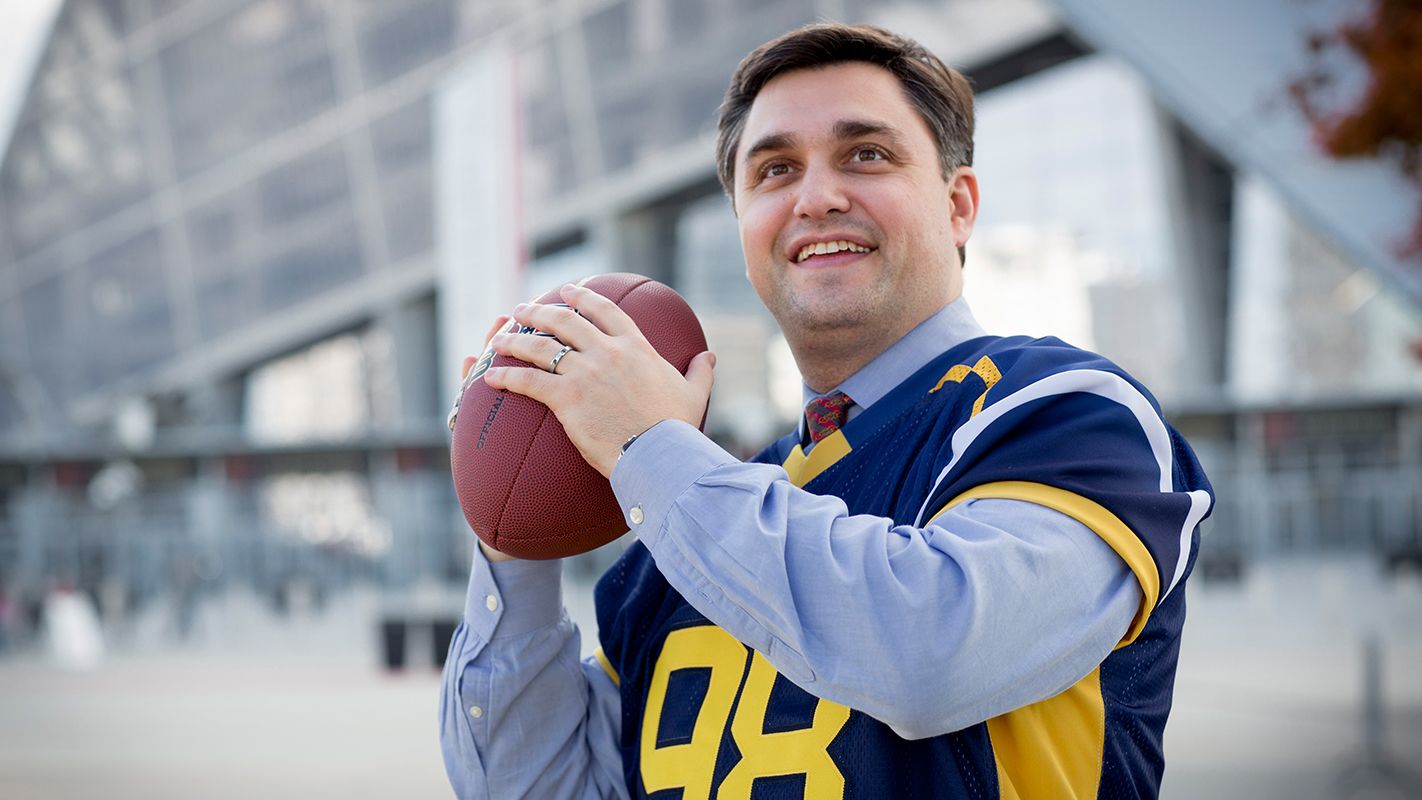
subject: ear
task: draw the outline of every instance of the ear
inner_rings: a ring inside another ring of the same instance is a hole
[[[976,175],[972,168],[967,166],[960,166],[955,169],[948,182],[948,189],[951,206],[950,217],[950,227],[955,248],[963,247],[970,237],[974,227],[979,206],[979,190]]]

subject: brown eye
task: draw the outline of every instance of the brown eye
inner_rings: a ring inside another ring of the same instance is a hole
[[[857,160],[863,162],[869,162],[882,160],[884,156],[882,152],[874,148],[865,147],[858,150],[855,155]]]

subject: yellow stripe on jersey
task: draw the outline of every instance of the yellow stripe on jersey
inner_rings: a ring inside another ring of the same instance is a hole
[[[852,447],[840,429],[817,443],[807,457],[800,445],[796,445],[782,465],[793,484],[798,487],[804,486],[839,460],[851,452]]]
[[[1117,646],[1117,650],[1133,642],[1143,629],[1159,597],[1160,577],[1152,557],[1137,535],[1111,511],[1089,499],[1061,489],[1043,484],[1019,481],[1005,481],[979,485],[955,497],[929,521],[935,519],[958,504],[973,499],[1012,499],[1030,502],[1050,508],[1072,517],[1086,526],[1108,543],[1126,562],[1140,583],[1144,596],[1141,607],[1127,633]]]
[[[596,660],[612,681],[614,685],[620,688],[620,677],[616,670],[611,664],[602,647],[598,647],[593,654]]]
[[[986,724],[997,768],[1000,798],[1007,800],[1042,798],[1093,798],[1097,796],[1104,757],[1105,713],[1099,666],[1079,682],[1056,696],[988,720]]]

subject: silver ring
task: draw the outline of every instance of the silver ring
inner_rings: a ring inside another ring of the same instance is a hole
[[[551,358],[548,368],[549,373],[557,374],[556,370],[559,363],[567,353],[573,350],[573,347],[565,345]]]

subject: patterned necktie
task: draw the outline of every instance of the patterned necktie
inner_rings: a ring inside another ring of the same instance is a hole
[[[843,392],[837,390],[824,396],[813,399],[806,407],[805,415],[811,443],[817,443],[836,432],[847,420],[849,408],[853,403],[852,399]]]

